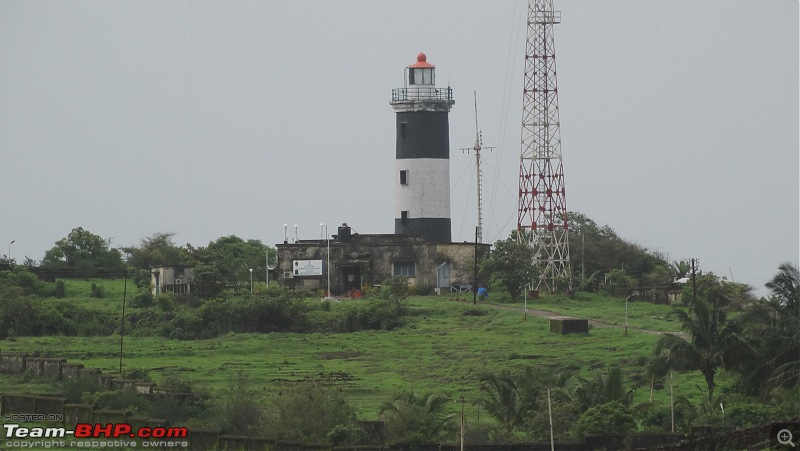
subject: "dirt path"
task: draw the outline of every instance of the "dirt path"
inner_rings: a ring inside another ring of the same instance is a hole
[[[564,316],[563,314],[527,308],[528,315],[546,319]],[[628,327],[628,331],[635,331],[655,335],[660,335],[668,333],[685,338],[687,338],[688,334],[681,332],[669,332]],[[520,313],[524,313],[525,308],[504,305],[500,304],[483,303],[480,305],[483,305],[498,309],[516,311]],[[588,319],[590,325],[600,328],[615,328],[622,329],[623,327],[618,325],[614,325],[590,319]]]

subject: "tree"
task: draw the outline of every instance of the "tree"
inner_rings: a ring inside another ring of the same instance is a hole
[[[74,274],[85,276],[112,275],[121,274],[124,270],[121,251],[110,247],[112,240],[106,240],[80,227],[76,227],[66,237],[57,241],[54,247],[47,251],[41,263],[43,267],[56,269],[63,268],[70,269]]]
[[[411,391],[405,391],[396,396],[393,401],[384,404],[380,412],[385,421],[390,441],[397,443],[414,444],[440,443],[454,436],[455,430],[454,414],[446,414],[446,406],[450,399],[445,396],[431,393],[427,393],[421,396]]]
[[[273,262],[277,251],[263,244],[260,240],[244,240],[234,235],[230,235],[209,243],[208,247],[194,248],[189,246],[188,250],[191,256],[190,261],[195,266],[205,266],[213,269],[220,283],[227,287],[233,288],[238,291],[249,284],[251,268],[254,281],[264,280],[266,271],[266,256],[268,251]]]
[[[582,273],[591,274],[599,271],[602,275],[616,268],[624,267],[628,274],[634,276],[638,285],[650,285],[648,278],[659,267],[669,268],[669,263],[660,255],[637,244],[624,240],[609,226],[600,226],[585,215],[578,212],[569,212],[567,216],[570,233],[570,251],[574,276],[579,278]]]
[[[240,370],[235,377],[229,380],[227,385],[215,408],[215,427],[221,428],[230,434],[245,435],[259,435],[263,427],[263,417],[265,410],[258,391],[247,374]]]
[[[625,434],[632,431],[636,426],[633,409],[629,406],[617,401],[613,401],[592,407],[582,414],[578,420],[578,427],[584,434],[599,433],[608,433]]]
[[[617,366],[613,366],[608,369],[607,374],[596,374],[593,380],[589,380],[578,377],[578,385],[574,388],[572,396],[573,401],[577,403],[581,410],[585,411],[592,407],[612,402],[618,402],[624,405],[630,405],[633,398],[633,390],[626,391],[624,387],[624,380],[622,370]]]
[[[663,334],[655,346],[656,359],[663,359],[663,364],[677,371],[700,371],[704,376],[708,391],[708,400],[713,399],[715,384],[715,375],[718,369],[733,369],[755,355],[755,351],[749,342],[741,334],[741,330],[738,322],[728,320],[726,314],[719,303],[703,298],[699,298],[690,303],[689,310],[677,309],[672,313],[679,318],[683,329],[691,335],[690,341],[675,334]]]
[[[516,379],[508,372],[497,374],[487,372],[480,375],[480,389],[485,395],[482,400],[482,404],[489,414],[493,416],[507,433],[511,433],[514,429],[522,424],[533,406],[533,397],[523,395],[518,388]]]
[[[747,370],[745,375],[745,387],[751,389],[759,389],[763,391],[778,387],[789,388],[795,387],[800,381],[800,273],[795,265],[787,262],[779,265],[779,271],[765,286],[770,289],[770,298],[757,303],[746,310],[743,317],[747,335],[755,341],[762,358],[757,361],[755,365]]]
[[[280,388],[267,402],[265,412],[265,429],[274,433],[281,433],[280,438],[308,442],[327,442],[331,437],[331,432],[335,430],[357,430],[357,421],[355,409],[349,404],[345,392],[341,387],[329,386],[314,382],[307,381],[298,383],[284,383]]]
[[[159,266],[178,266],[185,265],[189,258],[189,255],[186,249],[175,245],[173,241],[174,233],[167,233],[157,232],[141,240],[138,246],[123,247],[122,251],[128,254],[128,264],[134,268],[145,270],[149,270],[149,268]]]
[[[508,239],[496,242],[492,251],[481,260],[481,270],[494,279],[500,281],[513,300],[519,300],[524,286],[532,282],[536,276],[536,270],[533,263],[533,250],[528,244],[519,242],[516,237],[515,230]]]

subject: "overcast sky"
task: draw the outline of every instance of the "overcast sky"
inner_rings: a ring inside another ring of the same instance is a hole
[[[27,255],[39,261],[52,244],[78,225],[123,247],[156,232],[176,232],[176,243],[200,246],[229,234],[273,244],[283,241],[285,222],[291,238],[298,223],[300,238],[319,238],[321,221],[334,227],[346,221],[359,233],[393,233],[395,117],[389,102],[392,88],[403,87],[404,68],[423,50],[437,69],[437,85],[453,87],[456,103],[450,115],[453,240],[472,240],[475,225],[474,158],[459,151],[475,142],[473,91],[477,91],[479,119],[485,145],[497,148],[485,154],[485,240],[505,238],[516,223],[526,2],[520,1],[169,1],[0,1],[0,255],[10,251],[19,263]],[[798,116],[798,1],[774,0],[754,8],[752,1],[629,1],[555,1],[563,22],[555,27],[562,144],[568,207],[616,230],[623,237],[675,259],[699,258],[702,269],[762,288],[783,261],[798,262],[799,209]]]

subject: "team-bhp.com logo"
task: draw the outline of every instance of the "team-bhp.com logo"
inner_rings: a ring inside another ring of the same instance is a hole
[[[62,427],[22,427],[18,424],[3,424],[6,439],[50,438],[65,438],[69,436],[76,438],[137,438],[148,439],[152,438],[163,439],[173,439],[186,438],[188,434],[187,427],[142,427],[135,430],[131,425],[123,423],[94,424],[86,423],[77,423],[73,431]]]

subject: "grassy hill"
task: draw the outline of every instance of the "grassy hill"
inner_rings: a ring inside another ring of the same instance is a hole
[[[644,379],[644,369],[659,335],[631,330],[627,336],[623,336],[624,304],[621,300],[593,295],[581,295],[575,300],[559,297],[547,297],[529,303],[528,307],[617,324],[613,327],[591,327],[589,335],[561,336],[550,334],[548,320],[530,316],[524,321],[521,311],[452,301],[434,297],[415,297],[408,300],[410,315],[403,327],[392,331],[367,331],[348,333],[311,333],[229,334],[212,339],[179,341],[156,337],[134,337],[129,329],[124,340],[123,369],[140,368],[148,371],[154,381],[159,384],[168,372],[179,372],[195,384],[213,393],[219,393],[241,369],[266,393],[279,381],[309,378],[342,384],[364,418],[377,418],[379,406],[402,390],[443,393],[454,399],[464,396],[473,414],[477,408],[469,404],[480,399],[478,376],[483,372],[520,371],[526,366],[541,366],[578,372],[585,377],[612,365],[621,365],[626,376],[626,388],[636,388],[634,404],[649,400],[649,380]],[[0,341],[0,350],[34,352],[57,356],[111,373],[118,372],[120,336],[103,337],[24,337]],[[121,313],[123,281],[94,280],[90,281],[67,281],[67,298],[61,301]],[[677,323],[665,319],[670,307],[641,303],[629,303],[630,327],[675,331]],[[675,375],[674,391],[694,401],[703,398],[696,386],[703,384],[700,374]],[[12,378],[4,377],[0,382],[8,391],[29,388],[38,393],[48,389],[39,384],[29,387]],[[91,298],[91,282],[104,286],[105,298]],[[655,391],[654,401],[668,405],[668,389]],[[345,300],[331,304],[332,311],[363,300]],[[133,291],[129,281],[128,300]],[[727,381],[720,378],[723,391]]]

